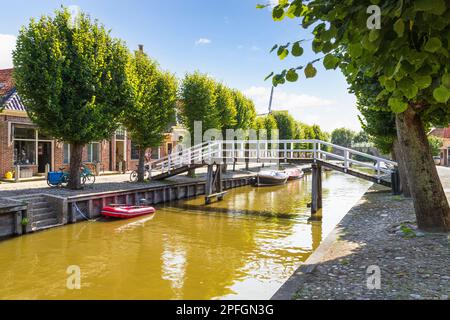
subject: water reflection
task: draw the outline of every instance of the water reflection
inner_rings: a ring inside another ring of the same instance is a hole
[[[185,201],[160,208],[154,217],[144,217],[136,220],[77,224],[0,242],[0,298],[5,299],[220,299],[236,298],[259,299],[268,299],[277,289],[310,254],[343,216],[368,188],[370,184],[352,177],[335,173],[327,173],[324,177],[323,218],[322,222],[309,222],[310,179],[290,183],[286,186],[261,188],[246,187],[230,191],[224,201],[204,207],[202,198]],[[79,265],[82,273],[81,290],[66,290],[66,270],[69,265]]]

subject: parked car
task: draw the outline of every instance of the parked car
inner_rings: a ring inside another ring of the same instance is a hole
[[[441,163],[441,158],[438,156],[434,156],[433,159],[434,159],[434,163],[437,165],[440,165]]]

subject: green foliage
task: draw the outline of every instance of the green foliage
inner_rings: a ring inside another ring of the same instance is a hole
[[[172,74],[159,70],[157,64],[153,61],[143,52],[136,51],[129,61],[127,69],[127,76],[132,89],[132,104],[124,116],[122,122],[126,127],[134,143],[138,145],[141,150],[151,147],[156,147],[160,145],[170,123],[174,122],[175,118],[175,111],[177,100],[177,80]]]
[[[275,139],[279,138],[277,137],[272,136],[272,130],[274,130],[278,129],[276,120],[272,113],[267,115],[257,117],[255,121],[255,128],[258,132],[258,139],[263,140],[267,140]],[[261,134],[261,133],[265,131],[265,134]],[[261,132],[259,131],[264,130]]]
[[[276,111],[272,113],[275,120],[277,124],[277,128],[279,129],[279,139],[282,140],[288,140],[295,139],[296,125],[295,119],[286,111]]]
[[[349,129],[345,128],[339,128],[334,130],[331,134],[331,142],[334,144],[345,147],[350,148],[352,144],[354,138],[356,134],[355,132]]]
[[[332,1],[314,0],[307,2],[292,0],[274,7],[276,21],[286,17],[299,20],[304,29],[314,26],[312,31],[313,37],[312,46],[313,52],[325,54],[323,63],[326,69],[340,68],[346,76],[348,82],[352,83],[358,77],[376,78],[381,87],[378,93],[380,98],[388,100],[380,106],[387,112],[401,113],[411,106],[419,113],[425,123],[436,125],[448,125],[450,118],[450,109],[447,104],[450,98],[449,74],[450,24],[450,2],[444,0],[386,1],[382,4],[382,29],[372,30],[366,26],[369,16],[366,12],[367,7],[377,2],[372,0],[352,1],[330,0]],[[288,77],[288,69],[273,75],[273,85],[283,84]],[[304,62],[306,78],[316,76],[314,65],[317,60]],[[298,56],[298,44],[284,46],[285,53],[290,51],[293,56]],[[290,74],[288,80],[295,80]],[[301,6],[303,10],[296,10]]]
[[[181,97],[181,120],[192,136],[194,133],[194,121],[202,121],[202,127],[203,133],[209,129],[221,129],[220,118],[220,114],[216,107],[217,94],[216,93],[216,84],[214,80],[205,74],[195,72],[191,74],[186,74],[182,84],[180,93]]]
[[[216,102],[215,109],[219,112],[220,118],[220,127],[225,135],[225,130],[234,128],[237,123],[236,116],[237,116],[237,112],[235,103],[232,91],[224,85],[220,83],[216,83]]]
[[[27,27],[20,30],[13,56],[15,68],[14,77],[17,89],[27,108],[28,115],[39,128],[56,139],[73,143],[84,144],[109,138],[119,125],[118,120],[130,102],[130,91],[125,72],[128,56],[128,52],[122,42],[112,38],[107,30],[96,22],[92,21],[88,15],[82,13],[78,20],[78,27],[69,28],[71,17],[69,11],[64,8],[55,12],[55,16],[43,16],[38,20],[32,19]]]
[[[256,110],[253,101],[244,96],[242,93],[236,90],[233,90],[233,95],[236,109],[237,113],[236,118],[236,129],[241,129],[246,130],[254,127],[255,122],[256,118]]]
[[[443,141],[441,138],[433,136],[428,136],[428,141],[430,145],[431,151],[433,156],[439,156],[440,152],[440,148],[441,149],[443,145]]]

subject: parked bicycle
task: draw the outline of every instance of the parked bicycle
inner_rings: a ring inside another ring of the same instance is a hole
[[[150,179],[150,165],[145,165],[144,170],[144,180],[146,180]],[[135,170],[131,172],[130,177],[130,181],[133,182],[137,182],[138,180],[138,172],[139,171]]]
[[[70,180],[70,174],[64,171],[64,168],[59,168],[60,171],[54,172],[49,172],[47,176],[47,184],[51,187],[66,187]],[[82,186],[91,185],[95,183],[96,178],[92,171],[84,165],[82,165],[80,174],[81,182]]]

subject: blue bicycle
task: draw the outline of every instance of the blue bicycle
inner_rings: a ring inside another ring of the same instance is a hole
[[[49,172],[47,176],[47,184],[51,187],[66,187],[70,180],[70,174],[64,171],[64,168],[60,168],[58,172]],[[95,176],[90,169],[83,164],[80,173],[81,183],[83,187],[87,184],[91,185],[95,183]]]

